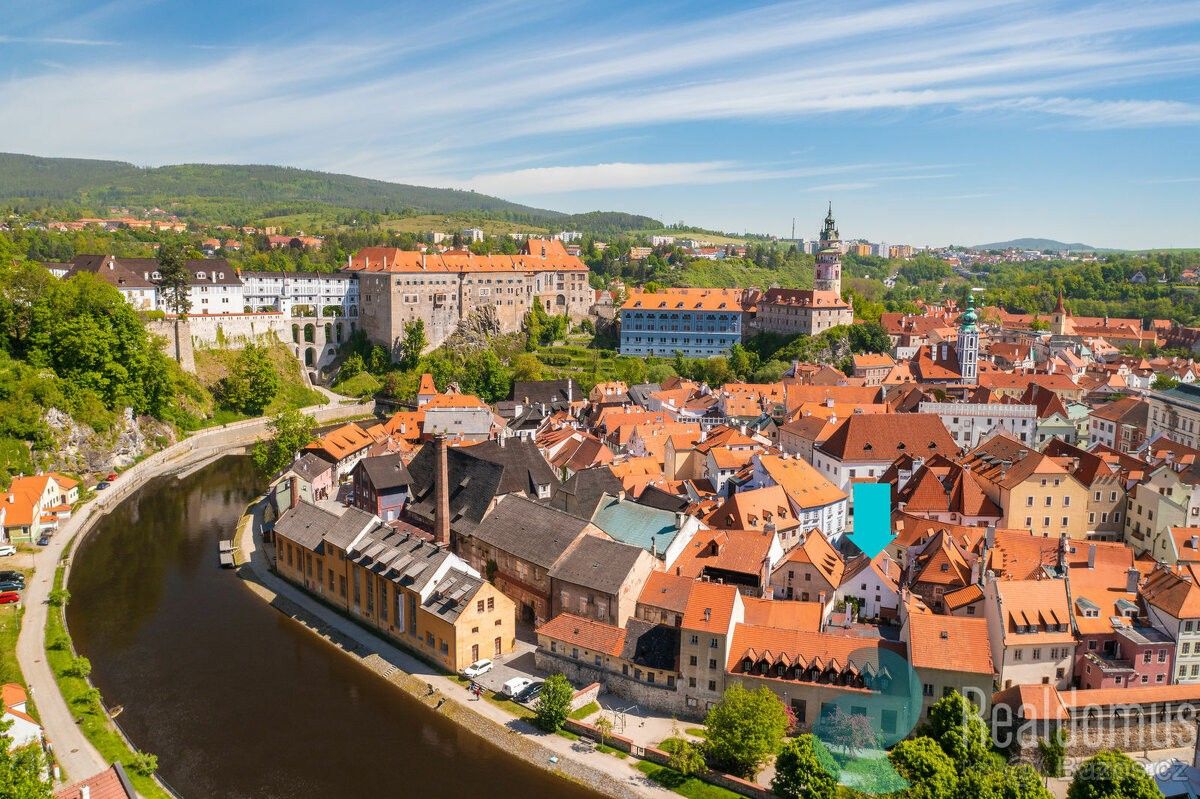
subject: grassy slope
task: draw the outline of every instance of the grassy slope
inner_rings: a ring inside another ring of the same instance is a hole
[[[270,346],[269,356],[281,378],[281,388],[275,399],[267,408],[265,414],[272,415],[288,409],[324,404],[327,400],[321,393],[307,387],[303,380],[299,363],[283,344],[276,343]],[[227,373],[239,354],[237,350],[196,350],[195,357],[198,379],[211,391]],[[210,424],[224,424],[247,417],[242,414],[222,409],[217,411]]]
[[[124,162],[83,159],[59,159],[0,153],[0,197],[86,202],[95,204],[168,205],[176,201],[201,207],[218,200],[233,205],[280,206],[313,203],[330,206],[381,211],[411,208],[444,213],[479,211],[518,214],[550,220],[562,216],[556,212],[526,206],[475,192],[398,184],[352,176],[275,166],[188,164],[142,169]]]
[[[120,761],[126,768],[135,788],[144,799],[170,799],[169,795],[152,778],[137,773],[132,767],[135,753],[116,730],[102,709],[86,701],[85,695],[92,686],[86,679],[70,674],[74,655],[64,621],[62,607],[51,607],[46,624],[47,661],[53,672],[63,697],[83,733],[107,762]],[[62,588],[63,570],[60,566],[56,571],[54,585],[55,589]],[[74,778],[80,778],[87,775],[70,775]]]
[[[741,795],[720,786],[707,783],[696,777],[686,777],[674,770],[648,761],[642,761],[637,764],[638,770],[645,774],[657,783],[674,792],[691,799],[736,799]]]

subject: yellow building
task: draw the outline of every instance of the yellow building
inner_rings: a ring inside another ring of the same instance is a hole
[[[494,657],[511,651],[515,641],[515,605],[458,556],[413,534],[392,530],[371,514],[349,507],[340,515],[311,504],[300,503],[285,511],[275,524],[276,570],[280,575],[423,658],[449,671],[459,671],[477,659]]]
[[[989,499],[1001,508],[1003,515],[996,526],[1029,530],[1035,535],[1056,538],[1064,534],[1073,539],[1087,538],[1089,533],[1088,515],[1089,489],[1068,470],[1070,458],[1056,458],[1038,452],[1003,434],[997,434],[969,453],[962,463],[980,478],[979,484]]]

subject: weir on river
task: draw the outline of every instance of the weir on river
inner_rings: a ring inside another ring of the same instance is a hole
[[[539,770],[451,723],[367,670],[253,595],[231,571],[219,569],[213,555],[220,539],[229,538],[243,509],[263,488],[247,456],[229,456],[181,480],[169,476],[151,481],[102,519],[79,548],[71,571],[68,622],[77,650],[93,662],[92,678],[110,707],[124,706],[119,723],[137,747],[158,755],[161,777],[186,799],[383,796],[450,799],[551,797],[597,799],[599,795]]]

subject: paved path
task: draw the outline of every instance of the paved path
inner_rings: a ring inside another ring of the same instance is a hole
[[[47,546],[33,554],[34,571],[23,597],[25,611],[16,649],[18,661],[44,730],[66,779],[82,779],[104,769],[109,765],[81,732],[58,688],[45,657],[45,625],[49,608],[47,601],[52,588],[56,565],[64,556],[69,557],[79,542],[76,534],[154,477],[175,472],[261,438],[267,431],[267,418],[262,417],[200,432],[137,463],[121,475],[111,488],[101,492],[61,525]],[[303,409],[321,422],[369,413],[373,403],[350,405],[331,405]]]
[[[251,534],[240,536],[244,563],[253,572],[250,578],[268,593],[286,599],[342,638],[358,646],[355,654],[365,659],[373,655],[380,657],[392,666],[429,684],[451,702],[515,733],[522,733],[561,759],[568,759],[619,781],[627,794],[658,799],[674,795],[636,771],[634,758],[622,759],[584,747],[561,736],[544,734],[488,701],[472,701],[464,686],[310,597],[307,593],[285,581],[270,571],[267,555],[262,543],[257,508]]]

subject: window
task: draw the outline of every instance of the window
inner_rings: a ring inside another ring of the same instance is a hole
[[[494,610],[495,602],[494,596],[487,599],[487,610],[490,611]]]
[[[689,665],[694,667],[698,665],[698,659],[696,655],[691,655],[689,659]]]
[[[716,687],[716,681],[711,679],[708,683],[708,690],[711,692],[716,692],[717,688]]]
[[[483,600],[478,600],[476,603],[476,609],[478,613],[482,613],[484,610],[485,604]]]
[[[691,635],[690,638],[690,644],[694,645],[698,645],[698,635]]]
[[[923,692],[923,696],[932,697],[934,694],[934,685],[926,683],[922,685]]]
[[[1041,660],[1041,648],[1034,648],[1032,651],[1032,660]]]
[[[1019,648],[1013,650],[1013,657],[1014,661],[1018,661],[1018,662],[1023,660],[1023,651]]]
[[[719,647],[719,639],[713,636],[710,640],[710,648],[714,648],[714,649]]]
[[[696,678],[690,676],[689,681],[689,688],[695,688],[697,687],[697,683]]]
[[[708,667],[711,671],[711,669],[716,669],[717,665],[715,659],[710,658],[708,662]]]

